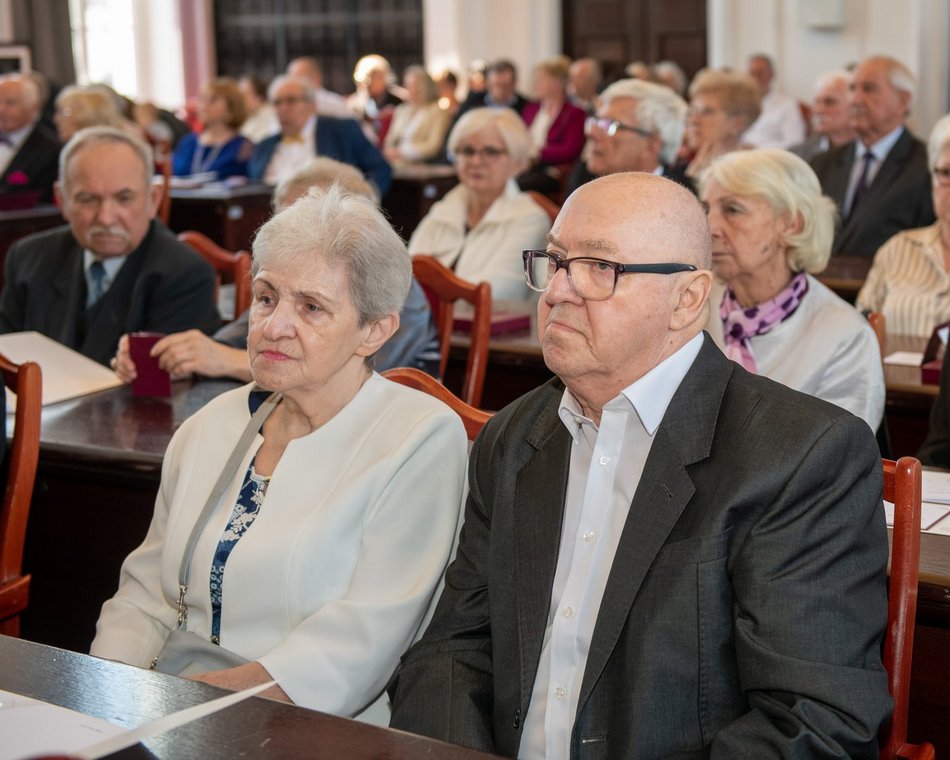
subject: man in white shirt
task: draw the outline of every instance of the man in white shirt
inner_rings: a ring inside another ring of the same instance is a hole
[[[391,181],[391,168],[377,148],[368,141],[354,120],[317,115],[314,89],[308,79],[284,75],[273,80],[269,89],[269,98],[276,111],[281,132],[263,140],[256,146],[248,164],[249,178],[275,186],[318,155],[324,156],[355,166],[383,197]]]
[[[925,146],[904,126],[911,112],[916,84],[915,76],[900,61],[884,56],[874,56],[861,62],[852,74],[849,105],[851,121],[857,134],[856,141],[829,150],[813,159],[812,165],[821,183],[823,191],[835,201],[840,211],[840,218],[832,248],[833,253],[873,257],[879,247],[899,231],[931,225],[935,218],[932,202],[931,181]]]
[[[772,147],[787,148],[803,141],[806,134],[806,126],[797,101],[792,97],[773,88],[774,68],[770,57],[764,54],[754,54],[748,60],[748,72],[757,82],[762,93],[761,111],[759,116],[743,135],[742,142],[746,146],[758,148],[767,148]]]
[[[876,443],[867,424],[843,410],[747,372],[724,357],[702,331],[711,279],[711,243],[703,209],[686,188],[648,173],[625,173],[595,179],[571,195],[551,229],[546,251],[525,251],[527,280],[543,292],[538,307],[539,336],[545,361],[557,377],[495,414],[474,444],[469,467],[470,491],[456,559],[447,572],[442,596],[424,637],[405,657],[392,686],[393,726],[510,757],[559,759],[596,758],[876,757],[878,730],[892,709],[880,652],[887,614],[885,580],[887,540],[881,500],[881,466]]]
[[[8,75],[0,78],[0,195],[31,194],[36,197],[32,201],[51,202],[53,185],[57,175],[57,161],[60,145],[56,135],[38,121],[42,104],[37,86],[29,77],[18,75]]]
[[[816,80],[812,111],[812,122],[814,133],[804,141],[788,149],[808,162],[830,148],[853,142],[856,136],[851,120],[849,106],[849,89],[851,77],[845,70],[835,70],[823,74]]]

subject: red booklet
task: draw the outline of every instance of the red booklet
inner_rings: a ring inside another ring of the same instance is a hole
[[[497,310],[492,312],[491,319],[491,335],[496,336],[516,332],[529,331],[531,324],[530,314],[512,311]],[[472,315],[460,315],[453,318],[453,330],[457,332],[470,333],[472,329]]]

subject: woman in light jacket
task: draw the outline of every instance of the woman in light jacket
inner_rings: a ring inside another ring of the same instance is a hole
[[[451,116],[439,106],[437,86],[422,66],[414,65],[407,68],[404,77],[404,85],[408,95],[407,100],[396,107],[384,143],[384,156],[395,166],[426,162],[436,157],[441,151]]]

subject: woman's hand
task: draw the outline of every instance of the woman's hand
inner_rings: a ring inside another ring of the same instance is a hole
[[[273,680],[268,671],[258,662],[251,662],[244,665],[217,671],[209,671],[189,676],[189,679],[234,691],[238,691]],[[293,702],[279,686],[275,685],[258,695],[271,699],[291,703]]]

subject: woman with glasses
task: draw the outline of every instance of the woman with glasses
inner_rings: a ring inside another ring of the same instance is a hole
[[[884,313],[888,333],[927,337],[937,325],[950,320],[950,114],[939,120],[932,130],[928,144],[928,160],[932,175],[932,197],[936,220],[935,225],[903,231],[890,238],[877,252],[865,283],[857,297],[857,308]]]
[[[410,254],[430,254],[463,279],[474,282],[487,281],[491,284],[493,300],[526,300],[531,294],[522,275],[521,249],[542,247],[550,225],[550,218],[529,195],[520,191],[514,178],[526,163],[530,146],[528,131],[518,114],[511,110],[487,108],[473,109],[462,116],[449,134],[448,149],[454,160],[459,182],[422,220],[409,241]]]
[[[748,75],[714,70],[707,70],[697,75],[689,89],[690,104],[687,114],[685,137],[686,146],[692,155],[685,169],[686,175],[695,179],[716,157],[740,148],[742,135],[759,116],[761,104],[760,91],[755,81]]]
[[[799,157],[777,148],[733,152],[714,161],[700,179],[701,198],[706,206],[712,239],[713,270],[717,280],[712,289],[707,330],[727,356],[749,370],[848,409],[876,430],[882,419],[885,391],[879,348],[874,333],[862,315],[812,276],[826,268],[833,238],[835,208],[832,200],[824,196],[814,171]]]
[[[253,150],[253,144],[239,132],[247,113],[244,97],[236,81],[230,78],[224,77],[210,81],[202,91],[199,108],[199,114],[203,127],[200,134],[190,134],[183,138],[173,153],[173,175],[184,176],[213,174],[216,179],[222,180],[232,176],[247,176],[247,163]]]

